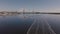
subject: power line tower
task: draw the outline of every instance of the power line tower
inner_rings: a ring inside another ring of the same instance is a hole
[[[25,19],[25,8],[23,8],[23,16]]]
[[[32,11],[33,15],[34,13],[34,8]]]

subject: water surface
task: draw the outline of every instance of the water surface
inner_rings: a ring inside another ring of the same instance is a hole
[[[24,15],[23,17],[23,15],[13,16],[0,16],[0,34],[1,32],[6,33],[14,33],[27,34],[27,32],[33,23],[35,19],[39,18],[43,18],[44,19],[39,19],[39,21],[46,20],[48,23],[50,27],[51,25],[51,29],[57,34],[60,34],[60,15],[56,15],[48,14],[33,14],[35,15],[31,14],[30,15],[28,14]],[[37,20],[36,24],[38,22]]]

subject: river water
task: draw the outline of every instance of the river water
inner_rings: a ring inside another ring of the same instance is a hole
[[[20,34],[32,34],[33,33],[33,30],[32,29],[35,29],[36,31],[34,31],[34,33],[37,32],[36,34],[38,33],[36,29],[37,29],[38,26],[36,26],[36,24],[39,25],[38,31],[39,30],[39,32],[40,32],[40,29],[39,28],[41,28],[41,23],[43,22],[43,24],[46,24],[48,26],[47,28],[46,26],[43,28],[48,29],[48,27],[50,27],[50,29],[52,30],[53,33],[60,34],[60,15],[52,15],[52,14],[31,14],[29,15],[29,14],[26,14],[26,15],[17,15],[17,16],[0,16],[0,33],[4,32],[3,33],[17,33],[17,34],[20,33]],[[46,21],[48,24],[46,24]],[[35,22],[35,24],[33,24]],[[39,33],[39,34],[41,34],[41,33]],[[42,33],[44,34],[43,32]],[[39,23],[38,22],[39,21]],[[41,22],[41,21],[43,21]],[[36,21],[35,20],[36,20]],[[33,25],[32,24],[33,24]],[[46,28],[45,27],[46,27]],[[31,30],[32,30],[32,31]]]

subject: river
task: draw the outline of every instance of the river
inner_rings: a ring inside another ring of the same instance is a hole
[[[17,33],[24,34],[33,34],[31,32],[33,32],[32,27],[34,29],[35,29],[34,33],[38,34],[36,33],[40,34],[42,34],[40,33],[39,32],[43,30],[41,30],[42,28],[42,26],[43,24],[47,25],[43,27],[43,29],[46,29],[45,32],[50,26],[50,30],[48,31],[51,31],[53,33],[60,34],[60,15],[56,15],[48,14],[25,14],[27,15],[23,15],[11,16],[0,16],[0,33],[3,33],[1,32],[6,33],[15,33],[19,34]],[[42,33],[45,34],[43,33],[45,31],[43,31]],[[47,31],[46,33],[48,33]],[[34,23],[35,23],[35,24],[34,25]],[[33,25],[32,26],[32,24],[33,24]],[[47,27],[46,28],[46,26],[47,26]],[[31,30],[32,30],[32,31],[31,31]]]

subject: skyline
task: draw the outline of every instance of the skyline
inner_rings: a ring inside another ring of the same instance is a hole
[[[39,10],[44,12],[45,11],[52,11],[50,12],[54,11],[57,12],[55,11],[60,12],[60,0],[0,0],[0,11],[5,10],[9,10],[13,11],[20,10],[22,8],[24,8],[32,10],[34,9]]]

